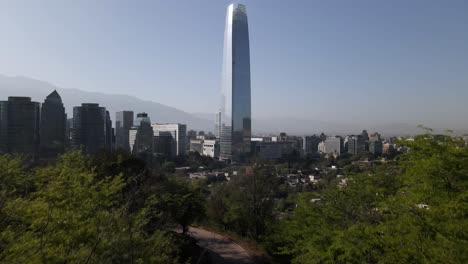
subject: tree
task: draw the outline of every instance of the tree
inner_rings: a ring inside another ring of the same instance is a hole
[[[273,215],[274,197],[277,195],[275,190],[279,184],[273,174],[273,167],[257,165],[243,173],[232,178],[230,182],[216,186],[209,198],[207,205],[208,218],[214,224],[244,236],[260,239],[267,233],[269,225],[273,220]]]
[[[331,185],[324,190],[318,203],[310,202],[311,195],[306,193],[300,195],[297,201],[297,207],[291,217],[279,223],[267,241],[267,246],[272,253],[295,263],[468,263],[468,236],[466,232],[468,228],[467,214],[468,210],[468,148],[463,140],[455,137],[425,134],[416,137],[414,141],[406,141],[399,143],[408,145],[410,151],[400,156],[396,165],[382,165],[367,172],[347,175],[346,185]]]
[[[167,217],[176,223],[181,227],[184,234],[188,231],[188,227],[197,220],[202,218],[205,214],[205,210],[204,203],[205,199],[202,194],[201,189],[195,186],[188,184],[177,179],[172,179],[166,182],[165,191],[155,196],[155,201],[152,205],[160,211],[167,212]]]
[[[123,195],[126,184],[121,174],[107,177],[98,176],[90,162],[80,152],[71,152],[60,157],[56,165],[38,168],[31,172],[23,172],[17,162],[0,155],[0,167],[8,168],[9,178],[2,174],[2,187],[8,195],[2,204],[1,213],[5,218],[0,231],[0,263],[28,263],[32,262],[53,263],[172,263],[178,263],[176,240],[172,233],[162,229],[153,229],[151,233],[144,230],[149,220],[150,208],[144,206],[130,213],[128,200],[132,197]],[[34,184],[33,192],[14,192],[15,187],[22,189],[29,186],[30,178]],[[29,184],[24,184],[19,178],[22,174]]]

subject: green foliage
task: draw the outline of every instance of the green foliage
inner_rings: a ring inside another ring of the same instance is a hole
[[[155,208],[155,199],[150,194],[155,189],[161,189],[142,164],[130,157],[118,156],[101,156],[89,161],[80,152],[69,152],[60,157],[55,165],[38,168],[32,171],[24,171],[21,161],[5,156],[0,156],[0,263],[178,263],[186,260],[179,258],[179,238],[166,227],[168,223],[162,220],[162,215],[170,213]],[[188,191],[187,196],[193,195]]]
[[[274,198],[276,194],[277,182],[276,178],[272,173],[272,168],[268,166],[264,167],[256,167],[251,171],[237,176],[233,176],[230,182],[215,186],[211,196],[207,204],[207,211],[208,219],[214,224],[227,230],[232,231],[244,236],[260,239],[269,231],[268,228],[271,224],[273,220],[273,214]]]
[[[413,141],[404,141],[400,143],[409,147],[410,151],[399,157],[396,166],[383,165],[366,173],[348,175],[346,184],[332,184],[322,192],[320,203],[311,202],[311,193],[304,193],[299,196],[294,214],[289,218],[277,224],[266,243],[272,253],[294,263],[468,263],[468,219],[468,194],[467,190],[468,178],[468,149],[463,140],[447,136],[421,135]]]
[[[205,199],[199,188],[176,179],[171,179],[166,185],[167,191],[155,196],[155,201],[153,205],[163,211],[168,213],[168,217],[182,228],[183,233],[187,233],[189,225],[202,218],[205,212],[204,203]]]

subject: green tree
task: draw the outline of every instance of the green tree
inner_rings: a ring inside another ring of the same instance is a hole
[[[269,237],[267,245],[271,252],[295,263],[468,263],[468,254],[466,250],[468,246],[468,223],[467,219],[468,199],[467,187],[468,181],[468,149],[463,139],[446,136],[425,134],[417,137],[412,141],[399,142],[409,147],[409,151],[399,157],[396,165],[380,165],[369,172],[348,175],[346,184],[336,185],[332,184],[323,191],[320,202],[316,203],[310,202],[311,195],[306,193],[300,195],[293,215],[277,225],[274,234]]]
[[[144,229],[148,221],[149,208],[143,208],[131,214],[129,213],[128,198],[122,195],[125,183],[121,175],[110,177],[99,177],[93,168],[80,152],[71,152],[60,157],[56,165],[37,169],[24,179],[32,178],[35,186],[35,191],[28,194],[11,197],[4,202],[1,209],[6,223],[0,231],[0,239],[1,243],[0,262],[9,263],[134,263],[138,262],[177,263],[177,254],[174,239],[170,233],[161,229],[148,233]],[[5,186],[14,186],[21,182],[16,180],[17,176],[28,173],[18,171],[18,165],[13,161],[4,162],[0,158],[0,166],[11,165],[11,180],[7,180]]]

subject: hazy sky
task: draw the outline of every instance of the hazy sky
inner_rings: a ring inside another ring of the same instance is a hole
[[[252,110],[254,116],[276,116],[365,123],[374,122],[407,122],[454,128],[468,126],[468,1],[413,0],[393,1],[313,1],[255,0],[241,2],[247,5],[251,44]],[[225,8],[232,1],[212,0],[163,1],[71,0],[0,0],[0,73],[12,76],[20,75],[48,81],[61,87],[112,93],[128,94],[176,107],[189,112],[214,112],[217,108],[220,88]]]

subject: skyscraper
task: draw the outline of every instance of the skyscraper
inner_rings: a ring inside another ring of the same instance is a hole
[[[152,154],[153,150],[153,138],[154,134],[150,119],[146,113],[137,113],[137,121],[133,127],[129,131],[129,144],[131,153],[135,154],[139,154],[145,152]]]
[[[106,140],[105,149],[108,151],[112,151],[114,148],[115,139],[114,136],[114,132],[112,126],[112,122],[111,120],[109,111],[106,111],[106,116],[105,139]]]
[[[118,111],[120,112],[116,112],[116,120],[115,124],[116,136],[116,140],[115,145],[116,149],[122,149],[128,151],[130,151],[129,140],[129,131],[133,125],[134,114],[133,111]]]
[[[34,159],[37,155],[39,144],[40,111],[40,104],[37,102],[32,102],[30,97],[8,97],[8,101],[0,101],[0,153],[5,153],[22,155],[26,158]]]
[[[99,104],[89,103],[84,103],[80,106],[74,107],[73,112],[73,117],[72,146],[75,148],[82,148],[83,152],[87,154],[93,154],[102,149],[108,149],[108,145],[109,139],[106,138],[111,134],[107,131],[109,128],[108,121],[109,123],[108,115],[105,107],[100,107]]]
[[[366,144],[364,136],[360,135],[356,135],[358,136],[350,136],[348,139],[348,153],[353,154],[358,154],[366,151]]]
[[[222,77],[222,95],[220,111],[221,113],[220,158],[224,160],[241,160],[246,154],[250,152],[251,124],[251,93],[250,70],[249,36],[247,15],[245,6],[241,4],[230,4],[227,9],[224,39],[224,47]]]
[[[64,152],[66,140],[66,124],[67,116],[60,96],[55,89],[52,93],[47,96],[41,108],[41,116],[40,139],[40,151],[42,157],[51,158],[55,157],[59,154]]]

